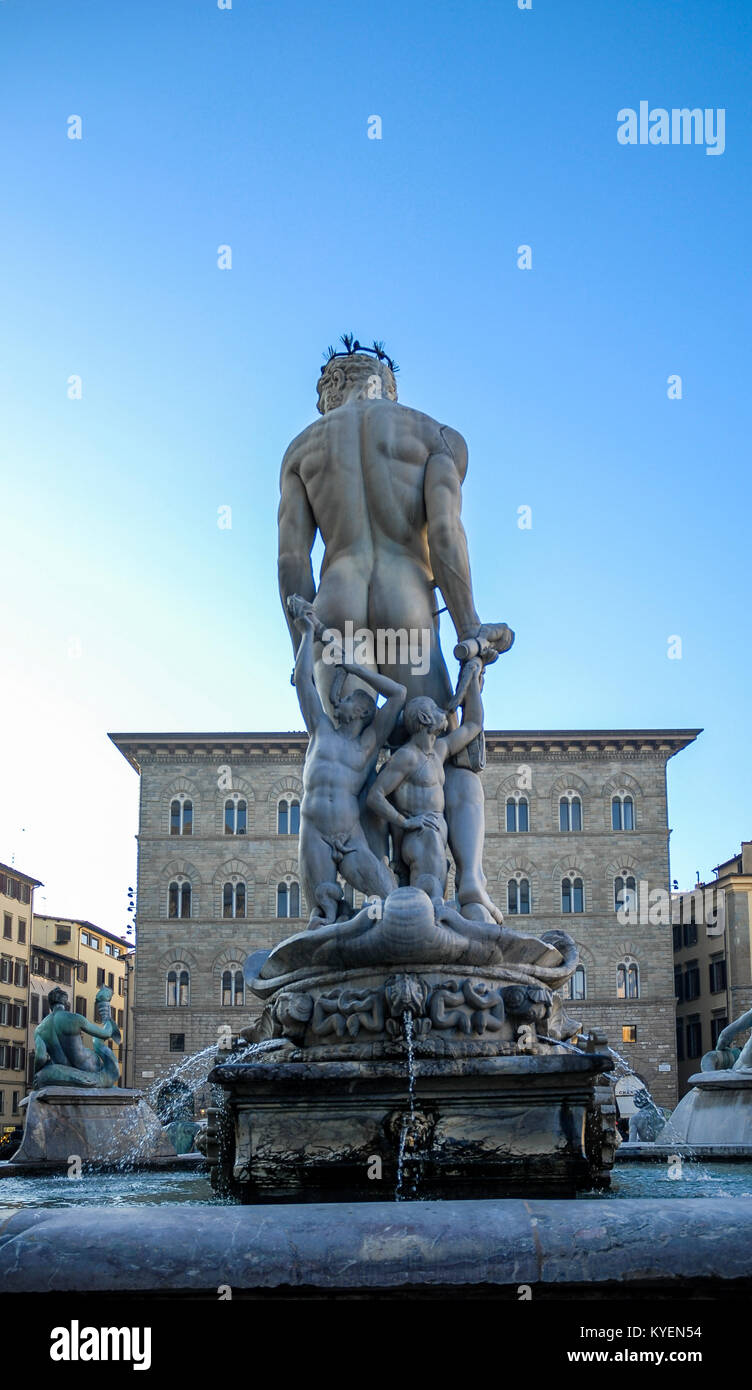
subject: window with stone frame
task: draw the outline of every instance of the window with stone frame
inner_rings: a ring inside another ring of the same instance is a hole
[[[566,914],[576,914],[583,913],[585,909],[585,903],[583,879],[579,876],[566,875],[562,880],[561,888],[562,912]]]
[[[617,999],[635,999],[639,997],[639,971],[637,963],[627,958],[618,964],[616,972],[617,994]]]
[[[300,802],[297,798],[289,800],[284,798],[278,802],[277,811],[277,833],[281,835],[298,835],[300,831]]]
[[[529,831],[529,804],[526,796],[507,796],[505,825],[507,833],[523,833]]]
[[[580,964],[576,968],[572,976],[566,983],[563,990],[563,997],[569,1000],[584,1000],[587,996],[587,979],[585,967]]]
[[[636,880],[633,874],[624,871],[614,878],[614,912],[623,912],[636,913],[638,904]]]
[[[223,918],[246,918],[247,897],[245,881],[234,875],[231,880],[226,881],[223,886]]]
[[[247,799],[236,793],[226,798],[224,808],[224,834],[229,835],[245,835],[247,831]]]
[[[531,888],[529,878],[519,873],[507,881],[507,909],[510,914],[517,915],[526,915],[531,913]]]
[[[633,831],[635,827],[634,799],[629,793],[613,795],[611,804],[612,816],[612,829],[616,831]]]
[[[190,1003],[190,973],[187,967],[183,965],[178,965],[170,968],[167,973],[166,980],[166,1006],[171,1007],[188,1007]]]
[[[176,835],[191,836],[193,832],[193,800],[184,793],[179,793],[171,800],[170,811],[170,835]]]
[[[560,796],[559,807],[559,828],[561,832],[581,832],[583,827],[582,801],[579,794],[569,791]]]
[[[168,890],[168,918],[191,918],[191,903],[192,895],[190,881],[183,877],[179,876],[170,882]]]
[[[301,914],[300,886],[297,881],[292,878],[288,878],[279,882],[277,886],[277,918],[298,918]]]
[[[221,1007],[243,1007],[245,1003],[245,984],[242,967],[237,963],[236,965],[227,967],[222,973],[221,986]]]

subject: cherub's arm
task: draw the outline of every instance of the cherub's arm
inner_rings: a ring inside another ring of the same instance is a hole
[[[406,780],[412,769],[413,759],[407,748],[403,748],[394,753],[378,775],[367,795],[367,805],[376,815],[394,825],[403,828],[408,824],[409,818],[404,816],[387,798]]]
[[[459,728],[436,740],[436,750],[444,762],[467,746],[483,730],[483,710],[479,682],[479,672],[476,668],[466,691],[463,707],[463,720]]]
[[[294,680],[302,715],[308,732],[312,734],[324,722],[331,724],[324,710],[314,679],[313,655],[314,619],[311,613],[304,613],[294,619],[295,625],[302,634],[295,665]]]
[[[376,751],[382,747],[390,735],[405,704],[407,693],[406,687],[386,676],[354,663],[342,662],[342,669],[356,676],[369,685],[379,694],[386,697],[386,703],[378,709],[370,727],[374,740]]]

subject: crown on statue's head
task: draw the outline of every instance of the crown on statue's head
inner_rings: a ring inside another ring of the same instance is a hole
[[[343,350],[336,350],[331,344],[324,354],[325,360],[324,365],[321,369],[321,375],[325,372],[330,363],[337,358],[365,354],[374,356],[379,362],[383,362],[394,375],[399,369],[393,360],[385,351],[383,342],[375,341],[370,347],[362,346],[352,334],[343,334],[340,340],[343,345]]]

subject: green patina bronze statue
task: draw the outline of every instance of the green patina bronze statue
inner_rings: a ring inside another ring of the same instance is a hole
[[[113,1052],[102,1040],[121,1041],[121,1033],[111,1015],[110,1002],[113,990],[103,985],[96,994],[95,1007],[99,1023],[90,1022],[83,1015],[70,1012],[68,993],[58,986],[49,993],[50,1012],[35,1029],[35,1061],[32,1091],[49,1085],[85,1087],[116,1087],[120,1077],[120,1066]],[[82,1034],[90,1034],[93,1039],[93,1050],[84,1044]]]

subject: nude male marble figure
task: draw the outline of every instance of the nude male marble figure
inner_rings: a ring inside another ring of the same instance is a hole
[[[315,683],[313,668],[313,643],[316,621],[310,604],[299,596],[291,596],[287,607],[301,635],[295,669],[295,684],[301,709],[310,737],[303,773],[299,859],[302,881],[311,913],[312,926],[335,920],[343,895],[336,873],[365,895],[387,896],[397,884],[391,869],[370,848],[361,825],[359,797],[405,704],[405,687],[387,677],[345,661],[340,668],[359,678],[387,700],[380,708],[363,687],[337,701],[336,723],[326,712]]]
[[[441,905],[446,885],[448,828],[444,815],[445,766],[448,759],[464,749],[483,729],[483,713],[476,669],[466,692],[462,725],[447,733],[447,715],[429,696],[415,697],[404,709],[404,724],[410,740],[395,751],[379,773],[369,791],[367,801],[372,811],[390,823],[396,850],[409,869],[411,886],[423,888],[438,909]]]
[[[408,699],[425,694],[446,710],[453,692],[439,641],[439,590],[460,640],[494,637],[496,653],[512,645],[514,634],[504,624],[482,625],[475,607],[466,538],[461,519],[461,487],[467,470],[467,448],[461,434],[418,411],[398,404],[394,375],[386,363],[358,351],[334,357],[323,370],[318,386],[321,420],[307,427],[287,448],[281,470],[278,573],[282,601],[297,593],[310,602],[323,627],[344,633],[347,620],[372,631],[411,629],[429,634],[430,661],[423,674],[404,664],[381,664],[381,673],[406,686]],[[450,848],[456,863],[457,895],[464,915],[482,920],[499,916],[487,893],[482,866],[484,823],[482,787],[464,752],[446,766],[445,802]],[[315,654],[316,683],[327,706],[334,668],[321,660],[319,642]],[[318,592],[314,581],[311,554],[317,531],[325,542]],[[295,651],[300,639],[293,618],[286,613]]]

